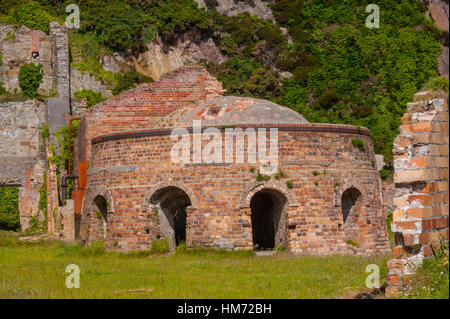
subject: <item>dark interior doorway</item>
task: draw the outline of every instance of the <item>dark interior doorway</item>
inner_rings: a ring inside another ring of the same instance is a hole
[[[252,229],[253,245],[256,250],[263,250],[272,249],[280,245],[285,245],[286,205],[287,201],[284,195],[277,191],[269,189],[263,189],[255,194],[250,201]]]
[[[160,232],[162,236],[169,239],[169,248],[172,252],[179,244],[186,242],[186,225],[187,221],[186,208],[192,204],[188,196],[182,189],[175,187],[166,187],[155,192],[150,200],[152,204],[157,206],[159,212]]]
[[[186,241],[186,207],[180,207],[176,212],[174,216],[174,220],[175,236],[176,246]]]

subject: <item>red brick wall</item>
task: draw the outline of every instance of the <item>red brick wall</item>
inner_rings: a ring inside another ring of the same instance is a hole
[[[260,182],[256,181],[259,164],[173,164],[170,159],[170,151],[174,143],[168,135],[118,139],[94,143],[87,178],[87,190],[83,205],[82,225],[89,228],[89,219],[84,218],[92,208],[93,199],[100,193],[106,198],[109,206],[106,245],[110,249],[128,250],[149,249],[153,240],[161,236],[159,221],[149,204],[150,198],[155,191],[170,185],[183,189],[189,197],[192,205],[187,214],[187,246],[191,247],[199,245],[235,249],[252,249],[252,243],[249,201],[253,191],[264,187],[277,189],[288,198],[286,229],[286,240],[289,251],[300,254],[360,253],[364,254],[383,253],[390,251],[381,200],[379,175],[374,165],[374,153],[370,137],[358,134],[357,128],[352,128],[355,133],[322,132],[318,131],[279,131],[279,168],[287,175],[280,179]],[[359,248],[348,244],[342,217],[341,197],[344,191],[352,186],[362,192],[356,228],[360,244]],[[307,124],[295,126],[307,128],[344,128],[344,126]],[[365,140],[366,147],[363,152],[351,144],[356,137]],[[286,181],[292,181],[293,189],[286,188]],[[99,226],[91,225],[94,232]],[[256,168],[254,173],[249,168]]]
[[[90,141],[93,137],[111,133],[147,129],[156,126],[160,118],[181,107],[206,98],[223,94],[222,85],[201,67],[183,67],[162,77],[160,81],[149,84],[145,84],[125,92],[95,106],[86,113],[79,125],[78,150],[79,154],[78,161],[84,161],[89,160],[90,150]]]
[[[29,226],[31,216],[37,216],[39,209],[39,186],[37,182],[33,181],[33,168],[31,167],[25,170],[25,183],[24,187],[21,187],[19,191],[19,200],[20,222],[22,231],[25,231]]]
[[[394,141],[394,161],[395,171],[394,182],[396,186],[395,196],[393,202],[395,209],[393,215],[392,231],[396,233],[397,245],[394,249],[394,259],[388,263],[390,274],[388,282],[390,293],[396,293],[406,275],[414,273],[416,267],[420,265],[424,257],[430,256],[433,252],[432,247],[440,245],[440,239],[449,239],[449,192],[448,149],[449,145],[448,126],[448,100],[443,98],[433,98],[432,93],[426,92],[416,94],[414,102],[408,104],[408,108],[402,119],[400,133]]]

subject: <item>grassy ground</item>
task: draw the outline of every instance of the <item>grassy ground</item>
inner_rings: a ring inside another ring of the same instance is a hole
[[[433,257],[425,260],[422,268],[418,270],[416,275],[410,278],[409,282],[402,289],[399,297],[411,299],[449,299],[449,246],[448,242],[441,242],[441,247],[435,249],[435,253]]]
[[[356,292],[365,291],[366,265],[374,263],[380,266],[381,282],[385,281],[387,257],[365,258],[350,256],[308,257],[293,257],[283,251],[271,257],[257,257],[251,252],[231,252],[207,250],[179,251],[173,255],[157,255],[106,253],[99,247],[84,249],[79,246],[70,246],[57,242],[30,244],[20,244],[13,235],[0,235],[0,298],[338,298]],[[73,263],[78,265],[81,271],[80,289],[68,289],[65,285],[66,275],[66,266]],[[134,289],[141,289],[145,292],[128,292]]]

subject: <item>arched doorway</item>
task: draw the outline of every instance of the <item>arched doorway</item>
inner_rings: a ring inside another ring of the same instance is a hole
[[[105,240],[107,236],[107,232],[108,208],[107,200],[102,195],[97,195],[93,200],[88,211],[86,215],[85,222],[82,223],[80,230],[80,236],[83,243],[86,243],[98,240]]]
[[[263,250],[272,249],[278,246],[285,245],[286,229],[286,221],[287,199],[281,192],[271,189],[262,189],[253,195],[250,202],[253,246],[255,250]]]
[[[187,193],[178,187],[171,186],[169,187],[165,187],[155,192],[151,197],[150,202],[158,210],[160,226],[160,232],[162,236],[169,239],[169,249],[172,251],[180,244],[186,241],[186,208],[191,205],[191,201]]]
[[[341,201],[342,207],[342,219],[343,217],[345,235],[347,242],[351,241],[359,245],[360,240],[359,217],[361,214],[363,208],[362,201],[362,195],[360,191],[353,187],[349,188],[343,192]]]

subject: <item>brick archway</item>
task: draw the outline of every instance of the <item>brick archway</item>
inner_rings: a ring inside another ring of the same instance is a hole
[[[258,192],[264,189],[270,189],[278,191],[284,195],[287,199],[289,207],[295,207],[299,206],[295,193],[290,189],[288,189],[285,185],[280,182],[276,181],[259,181],[251,184],[246,187],[242,193],[240,198],[239,207],[242,208],[250,208],[250,203],[253,196]]]
[[[147,212],[151,206],[151,199],[154,194],[158,191],[164,188],[173,187],[178,188],[184,191],[188,196],[190,200],[191,204],[191,209],[197,209],[198,201],[193,191],[187,186],[184,183],[180,182],[162,182],[155,185],[149,189],[146,193],[142,207],[142,212]]]
[[[105,214],[109,215],[114,213],[114,203],[113,198],[110,191],[107,187],[103,186],[96,186],[98,187],[93,187],[87,191],[87,193],[84,197],[82,206],[82,210],[80,220],[76,220],[76,237],[83,239],[82,233],[87,230],[90,226],[89,216],[95,204],[94,202],[96,198],[100,196],[104,198],[106,202],[106,209]]]
[[[342,205],[342,196],[346,190],[353,188],[358,190],[361,194],[362,198],[362,204],[365,205],[366,203],[366,199],[365,188],[359,183],[354,181],[348,182],[346,181],[339,185],[337,189],[334,193],[333,202],[333,206],[336,207],[341,207]]]

